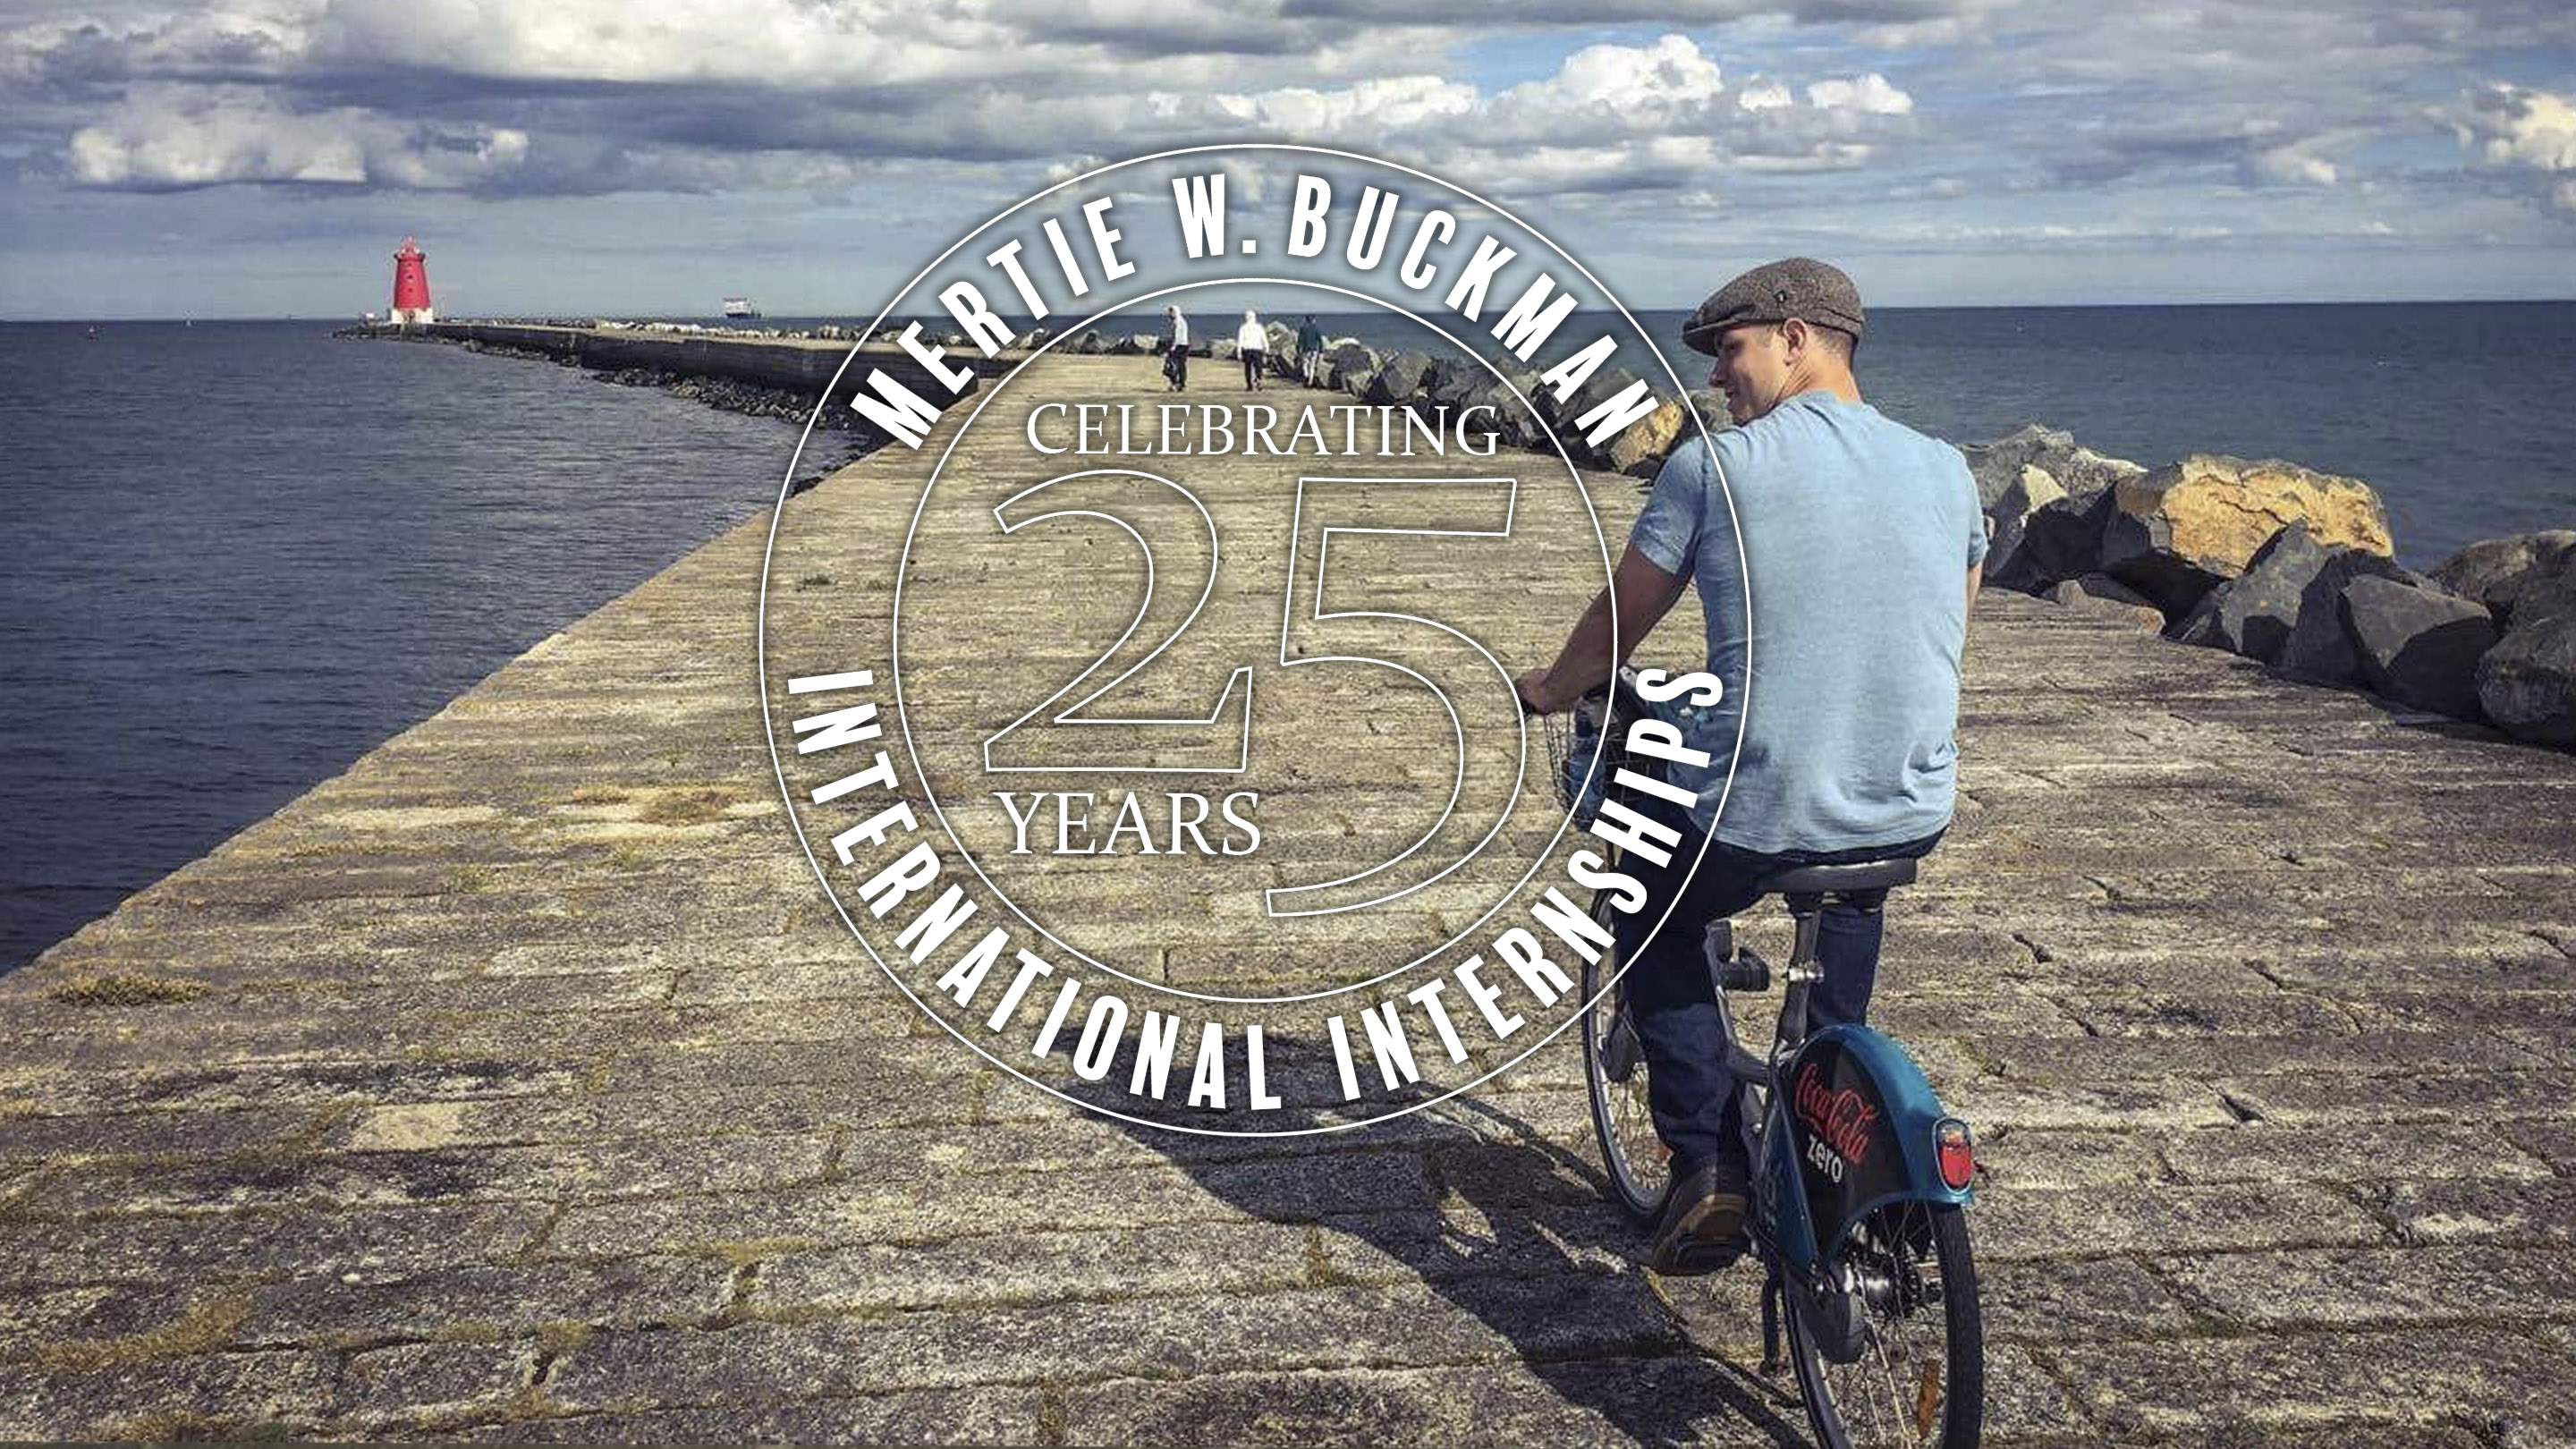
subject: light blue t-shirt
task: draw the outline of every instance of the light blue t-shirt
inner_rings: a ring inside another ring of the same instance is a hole
[[[1696,582],[1706,614],[1709,667],[1725,681],[1729,698],[1690,741],[1715,757],[1706,771],[1674,766],[1674,782],[1701,792],[1692,818],[1722,843],[1757,852],[1844,850],[1914,841],[1948,825],[1955,797],[1956,720],[1967,572],[1987,551],[1976,486],[1958,449],[1889,420],[1872,407],[1813,391],[1796,395],[1748,426],[1678,447],[1658,475],[1631,540],[1652,563]],[[1744,724],[1731,787],[1718,807],[1739,717]]]

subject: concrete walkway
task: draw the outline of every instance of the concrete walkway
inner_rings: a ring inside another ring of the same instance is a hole
[[[1570,1039],[1475,1095],[1381,1130],[1304,1142],[1175,1138],[1073,1112],[938,1036],[855,949],[787,836],[753,697],[751,595],[766,519],[723,536],[0,984],[0,1437],[228,1434],[1062,1442],[1795,1442],[1805,1428],[1787,1384],[1753,1374],[1756,1328],[1746,1276],[1662,1283],[1629,1266],[1640,1239],[1602,1200]],[[1987,1144],[1974,1228],[1987,1290],[1992,1440],[2508,1444],[2576,1441],[2576,760],[2266,677],[2253,665],[2023,598],[1988,594],[1970,646],[1962,815],[1924,884],[1897,897],[1879,1010]],[[879,457],[797,499],[801,526],[876,528],[917,460]],[[1064,359],[1050,385],[1147,400],[1151,362]],[[1599,477],[1594,493],[1619,527],[1632,480]]]

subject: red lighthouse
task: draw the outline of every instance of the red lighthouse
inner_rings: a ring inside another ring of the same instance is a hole
[[[391,319],[396,324],[425,323],[435,321],[426,275],[425,257],[412,238],[407,236],[401,248],[394,255],[395,267]]]

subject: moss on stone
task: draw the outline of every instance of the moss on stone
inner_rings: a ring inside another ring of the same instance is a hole
[[[1328,1287],[1363,1287],[1365,1280],[1335,1267],[1329,1260],[1320,1237],[1320,1230],[1309,1227],[1302,1245],[1304,1276],[1299,1286]]]
[[[822,1246],[820,1240],[801,1237],[774,1237],[763,1239],[708,1243],[702,1250],[738,1269],[773,1257],[813,1250]]]
[[[123,1442],[286,1442],[299,1438],[299,1431],[292,1425],[272,1419],[245,1420],[181,1410],[162,1410],[115,1422],[103,1432],[106,1439]]]
[[[129,1006],[178,1003],[197,999],[213,993],[214,988],[204,982],[173,977],[133,973],[102,973],[71,978],[53,986],[47,994],[55,1001],[78,1006]]]
[[[637,819],[647,823],[667,825],[701,824],[721,819],[732,798],[724,791],[701,789],[660,794],[638,812]]]
[[[251,1312],[252,1301],[247,1290],[235,1289],[197,1300],[174,1321],[147,1332],[90,1339],[69,1339],[46,1344],[36,1350],[34,1359],[41,1367],[68,1372],[93,1372],[214,1351],[229,1342]]]

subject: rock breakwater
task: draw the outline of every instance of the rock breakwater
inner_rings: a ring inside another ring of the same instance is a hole
[[[2195,454],[2158,469],[2094,453],[2063,432],[2035,425],[1966,449],[1992,535],[1986,582],[2093,608],[2112,602],[2178,642],[2226,649],[2309,683],[2370,692],[2403,709],[2488,724],[2532,743],[2576,748],[2576,532],[2558,531],[2474,543],[2423,575],[2397,564],[2386,511],[2370,485],[2287,462]]]

